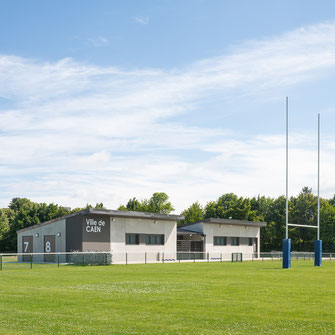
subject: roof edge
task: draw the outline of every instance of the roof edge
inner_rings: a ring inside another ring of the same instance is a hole
[[[245,220],[227,219],[219,218],[205,218],[207,219],[200,220],[193,222],[177,226],[181,228],[200,223],[207,223],[222,224],[233,225],[250,226],[263,227],[268,226],[266,222],[251,221]]]
[[[43,226],[72,217],[80,215],[92,214],[101,215],[106,215],[123,218],[122,217],[142,219],[162,220],[167,221],[178,221],[184,219],[183,215],[168,214],[152,213],[147,212],[127,211],[114,210],[100,209],[90,208],[90,207],[83,210],[76,212],[71,213],[64,216],[47,221],[43,222],[39,224],[27,227],[21,229],[16,231],[17,234],[26,231],[37,228]]]
[[[21,229],[16,231],[16,233],[20,233],[26,231],[43,226],[59,221],[73,217],[79,215],[84,215],[90,212],[87,210],[89,209],[85,209],[80,211],[71,213],[58,218],[57,218],[34,225],[27,227]]]

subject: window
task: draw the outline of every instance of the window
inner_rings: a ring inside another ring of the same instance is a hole
[[[252,246],[253,244],[253,238],[248,238],[248,246]]]
[[[239,246],[239,237],[231,237],[231,245],[234,246]]]
[[[146,235],[146,244],[149,245],[163,245],[164,243],[164,235]]]
[[[139,244],[139,234],[126,234],[126,244],[137,245]]]
[[[223,245],[223,246],[227,245],[227,238],[222,236],[214,236],[214,245]]]

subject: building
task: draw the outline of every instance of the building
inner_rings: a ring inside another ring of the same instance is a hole
[[[200,221],[182,225],[177,228],[177,221],[182,220],[183,215],[167,215],[163,214],[87,208],[88,209],[17,231],[17,252],[23,255],[19,257],[19,261],[31,261],[34,256],[33,262],[83,262],[83,259],[74,259],[73,252],[85,252],[94,254],[105,252],[109,258],[103,262],[124,263],[138,263],[164,261],[176,261],[180,259],[204,259],[213,260],[231,259],[232,253],[243,253],[243,258],[259,257],[260,249],[260,228],[266,226],[266,223],[237,220],[210,218]],[[56,253],[64,253],[57,256]],[[30,254],[40,254],[32,256]]]
[[[126,253],[133,254],[133,258],[139,251],[148,253],[148,257],[162,257],[157,253],[176,254],[177,225],[177,221],[183,219],[183,216],[177,215],[169,215],[129,211],[109,210],[88,208],[78,212],[17,231],[17,249],[18,253],[26,254],[35,253],[46,253],[43,255],[38,255],[34,256],[34,261],[47,261],[51,262],[56,261],[56,256],[54,253],[76,252],[108,252],[120,257],[120,263]],[[28,260],[28,256],[23,255],[22,260]]]
[[[219,258],[223,256],[230,257],[232,253],[243,253],[245,259],[255,257],[259,257],[260,251],[260,228],[266,226],[266,223],[262,222],[256,222],[240,220],[212,218],[208,218],[203,220],[183,225],[178,227],[177,248],[177,252],[205,252],[211,254],[213,258]]]

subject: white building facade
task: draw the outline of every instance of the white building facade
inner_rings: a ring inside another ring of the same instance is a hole
[[[177,215],[169,215],[129,211],[105,210],[88,208],[82,211],[17,231],[17,251],[22,254],[43,253],[45,255],[34,256],[35,260],[52,262],[56,260],[56,253],[88,252],[105,252],[113,255],[113,261],[116,263],[125,261],[124,257],[128,257],[130,262],[142,262],[146,256],[146,261],[160,260],[165,255],[176,258],[177,221],[184,217]],[[28,262],[29,258],[23,255],[22,259]]]
[[[153,213],[97,209],[88,208],[82,211],[17,231],[17,249],[20,261],[32,261],[32,256],[34,262],[52,262],[83,263],[92,261],[93,254],[107,254],[102,256],[105,263],[114,263],[118,264],[131,263],[164,262],[195,259],[202,260],[231,260],[232,254],[241,253],[244,259],[259,258],[260,250],[260,228],[267,225],[263,222],[256,222],[211,218],[177,227],[177,222],[184,217],[180,215],[168,215]],[[90,255],[74,256],[73,253],[79,254],[90,253]]]
[[[179,252],[200,252],[212,254],[211,258],[222,258],[220,257],[230,258],[233,253],[242,253],[245,260],[254,257],[259,257],[260,253],[260,228],[267,225],[263,222],[255,222],[240,220],[209,218],[200,221],[183,225],[178,227],[178,239],[177,246]]]

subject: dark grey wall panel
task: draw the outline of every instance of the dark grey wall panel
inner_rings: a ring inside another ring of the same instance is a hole
[[[110,217],[102,215],[84,215],[83,218],[82,238],[83,242],[106,242],[110,243]]]
[[[82,251],[82,223],[83,217],[80,215],[76,216],[74,216],[66,219],[66,250],[67,252],[78,251]]]
[[[77,251],[110,251],[110,217],[106,215],[86,214],[88,215],[80,215],[72,217],[66,219],[66,252]]]
[[[84,215],[82,223],[82,239],[83,251],[110,251],[110,217],[105,215]]]

